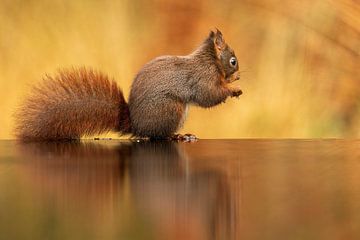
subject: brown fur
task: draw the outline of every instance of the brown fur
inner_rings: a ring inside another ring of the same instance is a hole
[[[203,107],[212,107],[225,101],[228,96],[238,96],[242,93],[240,89],[234,89],[228,86],[230,79],[236,79],[235,75],[238,70],[238,66],[231,66],[228,61],[235,56],[234,51],[226,44],[220,31],[211,32],[205,41],[192,53],[186,56],[164,56],[156,58],[145,65],[139,72],[135,78],[132,85],[128,105],[124,99],[123,94],[114,81],[110,81],[106,75],[84,68],[67,71],[60,71],[58,75],[54,77],[47,76],[43,84],[35,88],[30,97],[20,109],[17,115],[17,137],[24,140],[43,140],[76,139],[82,136],[97,134],[112,130],[131,134],[138,137],[167,138],[173,135],[181,126],[185,119],[187,106],[193,104]]]
[[[63,70],[53,77],[47,75],[41,85],[33,88],[29,97],[20,108],[16,115],[16,136],[23,140],[53,140],[76,139],[82,136],[86,136],[114,130],[125,132],[129,132],[129,127],[128,110],[122,92],[113,80],[109,80],[108,76],[90,69],[81,68],[65,71]]]
[[[234,73],[238,70],[237,66],[231,69],[226,65],[231,57],[235,56],[233,51],[225,42],[220,31],[215,32],[211,31],[207,39],[192,53],[186,56],[165,56],[159,57],[151,61],[144,66],[137,75],[132,84],[129,101],[129,105],[132,133],[136,136],[156,138],[166,138],[174,134],[181,126],[185,109],[188,104],[193,104],[208,108],[219,104],[225,101],[228,96],[237,96],[241,94],[240,89],[233,89],[228,86],[227,78],[231,78]]]

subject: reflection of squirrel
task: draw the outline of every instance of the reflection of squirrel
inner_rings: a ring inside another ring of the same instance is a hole
[[[18,138],[24,140],[45,140],[76,139],[85,135],[99,134],[108,131],[115,130],[123,134],[132,134],[133,136],[160,139],[171,137],[181,127],[186,115],[187,104],[194,104],[204,107],[211,107],[221,103],[229,96],[238,96],[242,93],[240,89],[230,87],[229,83],[238,79],[238,64],[234,51],[226,44],[220,31],[211,31],[205,41],[192,53],[186,56],[164,56],[156,58],[145,65],[136,76],[133,82],[128,103],[126,103],[122,92],[115,83],[102,73],[83,68],[61,71],[54,77],[46,76],[44,83],[34,88],[32,94],[21,107],[16,115],[17,124],[16,131]]]

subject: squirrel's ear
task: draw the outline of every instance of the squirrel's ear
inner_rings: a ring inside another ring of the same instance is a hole
[[[213,31],[214,35],[213,40],[216,48],[218,49],[216,50],[223,50],[225,47],[225,41],[224,41],[222,33],[217,29],[216,30],[214,33]]]
[[[215,37],[215,32],[211,30],[209,34],[209,38],[213,40]]]

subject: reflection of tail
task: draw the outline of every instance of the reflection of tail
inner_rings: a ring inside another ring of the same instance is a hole
[[[127,150],[127,147],[122,144],[116,145],[107,145],[96,142],[78,141],[53,141],[51,142],[21,142],[17,145],[17,149],[24,162],[21,166],[22,168],[22,175],[25,176],[29,185],[38,191],[41,191],[41,195],[55,196],[56,201],[59,205],[56,207],[64,207],[64,200],[68,204],[73,204],[79,202],[91,205],[86,209],[92,209],[92,212],[96,214],[99,206],[106,206],[110,207],[114,205],[112,201],[116,202],[115,198],[121,194],[125,183],[125,173],[127,172],[128,152],[121,149]]]
[[[46,140],[69,139],[77,139],[85,135],[89,135],[98,134],[114,130],[124,133],[128,133],[130,128],[128,106],[121,91],[115,81],[109,80],[108,76],[90,69],[80,68],[81,69],[61,70],[55,77],[46,76],[41,86],[34,87],[30,96],[20,108],[16,115],[16,134],[19,139],[24,140]]]

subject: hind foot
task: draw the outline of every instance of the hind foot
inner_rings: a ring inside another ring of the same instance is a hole
[[[190,142],[194,142],[198,140],[198,139],[195,135],[191,134],[183,134],[185,135],[180,134],[176,134],[171,137],[171,140],[175,141]]]

